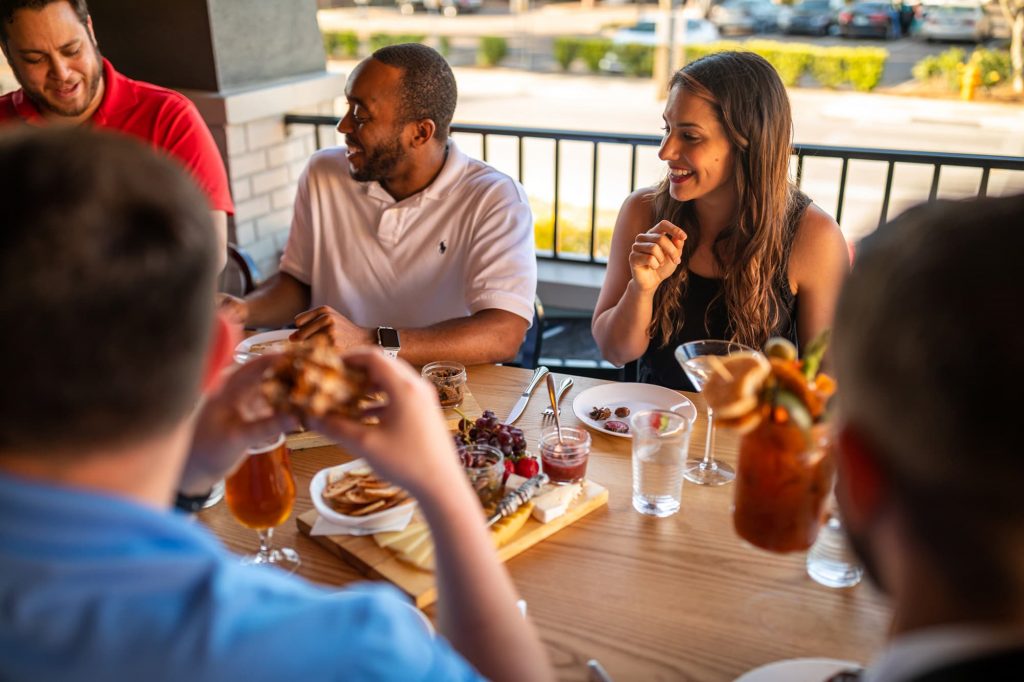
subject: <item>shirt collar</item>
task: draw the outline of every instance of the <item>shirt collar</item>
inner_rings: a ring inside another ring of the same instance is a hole
[[[863,682],[887,682],[908,679],[957,662],[989,654],[1011,646],[1019,645],[1022,640],[1022,633],[1018,630],[1010,630],[984,626],[942,626],[908,633],[895,638],[885,650],[874,659],[862,677]]]
[[[97,125],[106,124],[112,114],[135,105],[137,99],[131,89],[126,87],[125,78],[115,70],[109,60],[103,57],[102,62],[104,86],[104,93],[102,101],[90,120]],[[19,117],[26,122],[36,125],[43,125],[45,120],[41,113],[32,101],[27,97],[23,88],[12,94],[12,102]]]
[[[403,200],[408,202],[411,198],[420,201],[427,199],[436,200],[445,198],[457,185],[461,179],[468,162],[468,158],[457,146],[453,139],[449,138],[447,158],[438,175],[430,185],[420,192]],[[391,195],[376,181],[363,183],[364,191],[372,198],[391,204],[397,203]]]

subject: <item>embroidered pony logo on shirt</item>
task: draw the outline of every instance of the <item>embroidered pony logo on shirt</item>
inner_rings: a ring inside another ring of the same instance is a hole
[[[446,240],[442,240],[439,245],[439,254],[444,255],[447,250]]]

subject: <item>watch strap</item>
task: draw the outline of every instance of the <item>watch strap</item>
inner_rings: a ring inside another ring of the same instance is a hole
[[[177,492],[174,505],[176,509],[192,514],[199,512],[210,498],[212,494],[213,490],[212,488],[204,494],[192,496],[186,495],[180,492]]]

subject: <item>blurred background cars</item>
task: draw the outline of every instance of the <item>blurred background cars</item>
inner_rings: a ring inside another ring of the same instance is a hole
[[[635,25],[620,29],[613,34],[611,39],[614,46],[633,45],[654,46],[667,45],[668,29],[667,20],[664,15],[643,15]],[[720,37],[719,31],[710,21],[694,16],[685,15],[678,13],[673,21],[675,34],[675,46],[716,42]],[[613,73],[623,73],[626,69],[613,48],[600,61],[599,65],[602,71]]]
[[[725,0],[721,4],[715,5],[708,14],[708,18],[717,28],[721,34],[745,34],[771,31],[776,30],[779,12],[779,7],[768,0]]]
[[[477,12],[483,6],[483,0],[397,0],[397,4],[402,14],[408,15],[418,11],[437,12],[449,17],[464,13]]]
[[[928,41],[947,41],[984,42],[992,37],[992,27],[991,20],[980,5],[925,5],[923,19],[920,28],[920,35]]]
[[[899,16],[891,4],[880,2],[859,2],[838,13],[839,34],[845,38],[858,37],[873,37],[885,39],[896,38],[900,36]]]
[[[830,0],[804,0],[792,7],[790,11],[780,14],[778,18],[779,29],[786,34],[802,34],[824,36],[829,34],[836,21],[836,13]]]

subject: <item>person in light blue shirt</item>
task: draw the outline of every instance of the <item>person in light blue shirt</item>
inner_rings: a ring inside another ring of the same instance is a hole
[[[258,405],[261,379],[276,358],[265,357],[228,374],[235,333],[215,312],[215,246],[203,197],[181,170],[130,139],[84,130],[21,131],[0,139],[0,199],[6,217],[0,235],[0,373],[6,385],[0,393],[0,680],[247,680],[546,680],[552,677],[546,653],[531,625],[518,615],[512,584],[492,549],[474,493],[463,475],[440,412],[425,409],[437,396],[411,368],[372,349],[351,353],[345,361],[365,369],[372,383],[391,397],[375,427],[337,417],[297,416],[369,460],[378,472],[415,495],[435,537],[441,635],[432,637],[403,596],[388,586],[363,584],[339,592],[321,588],[272,568],[243,566],[203,527],[171,509],[176,493],[196,497],[238,464],[247,446],[290,427],[295,419]]]

